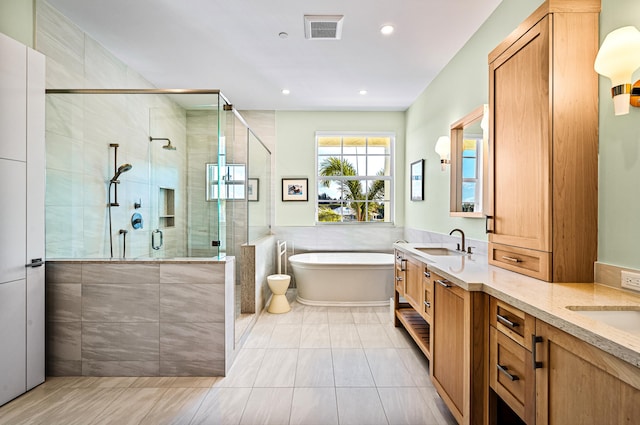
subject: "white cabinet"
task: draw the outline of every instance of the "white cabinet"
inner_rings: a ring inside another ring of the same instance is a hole
[[[45,78],[45,65],[44,56],[26,47],[0,33],[0,406],[44,381],[44,267],[24,267],[35,259],[44,260],[44,238],[45,150],[44,140]]]

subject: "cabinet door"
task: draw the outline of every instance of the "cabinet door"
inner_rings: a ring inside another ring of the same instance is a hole
[[[542,342],[537,344],[534,353],[536,360],[542,363],[542,367],[536,370],[536,423],[553,425],[570,424],[625,424],[636,423],[640,415],[640,369],[539,320],[536,320],[536,335],[542,338]]]
[[[26,135],[27,116],[25,112],[27,107],[25,94],[26,90],[26,82],[27,63],[25,46],[5,35],[0,32],[0,130],[2,137],[0,144],[0,158],[4,158],[21,161],[26,161],[26,151],[24,142]]]
[[[434,281],[434,310],[432,342],[432,362],[431,366],[432,380],[439,393],[459,423],[463,423],[463,412],[465,412],[464,388],[465,358],[464,353],[465,349],[465,332],[464,325],[465,311],[464,290],[448,283],[442,278],[432,272],[431,274]]]
[[[550,221],[551,213],[550,172],[551,160],[550,137],[550,74],[549,29],[551,16],[547,16],[536,25],[494,61],[490,64],[490,99],[492,123],[490,171],[493,183],[489,185],[490,199],[493,209],[493,221],[490,242],[543,251],[551,251],[551,234]]]
[[[405,277],[406,278],[405,291],[404,297],[411,305],[418,312],[422,310],[423,300],[422,274],[423,264],[420,262],[409,257],[407,260],[407,269]]]
[[[27,106],[28,124],[27,129],[26,200],[27,204],[26,223],[26,250],[25,265],[38,258],[44,260],[45,253],[45,141],[45,58],[41,53],[28,49],[28,79]],[[27,290],[27,391],[45,380],[45,267],[27,268],[26,280]]]

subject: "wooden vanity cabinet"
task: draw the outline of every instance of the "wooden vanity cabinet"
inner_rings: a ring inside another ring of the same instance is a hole
[[[484,424],[488,394],[486,382],[486,312],[487,306],[485,293],[479,292],[468,292],[431,271],[431,279],[433,283],[433,304],[432,357],[430,367],[431,378],[435,388],[459,424]]]
[[[593,282],[593,266],[596,259],[597,235],[598,95],[598,78],[592,66],[598,50],[598,27],[600,0],[547,0],[504,41],[489,54],[489,123],[490,145],[486,208],[489,243],[489,263],[513,271],[547,281],[562,282]]]
[[[503,302],[492,297],[490,301],[489,314],[489,383],[496,396],[500,397],[525,424],[535,424],[535,371],[532,364],[532,342],[531,337],[535,332],[535,318]],[[490,393],[490,424],[501,423],[502,415],[498,410],[496,401]]]
[[[423,313],[424,301],[424,275],[428,272],[426,264],[401,251],[396,250],[395,293],[395,326],[403,326],[426,357],[431,360],[431,319]]]
[[[540,340],[533,352],[540,367],[536,369],[536,423],[553,425],[570,424],[626,424],[637,423],[640,416],[640,369],[568,334],[540,320],[536,320],[536,335]]]

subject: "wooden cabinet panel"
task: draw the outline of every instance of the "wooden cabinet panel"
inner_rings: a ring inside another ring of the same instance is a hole
[[[464,326],[465,308],[464,291],[460,288],[447,283],[448,287],[439,282],[447,281],[432,273],[432,278],[436,279],[434,286],[434,298],[433,355],[431,364],[432,378],[441,396],[448,404],[454,416],[461,423],[465,407],[464,388],[464,367],[465,335]]]
[[[563,424],[626,424],[635,423],[640,415],[640,373],[639,369],[544,322],[536,320],[536,335],[543,339],[537,346],[536,360],[542,363],[542,367],[536,370],[536,420],[538,424],[558,425]]]
[[[423,302],[423,289],[422,280],[424,264],[408,256],[406,264],[405,285],[405,290],[404,297],[416,311],[420,312],[422,310]]]
[[[540,279],[557,282],[593,282],[593,266],[596,259],[597,233],[598,81],[592,67],[598,48],[598,23],[599,1],[548,0],[489,55],[490,150],[486,208],[492,248],[489,258],[490,264]],[[521,262],[508,260],[514,254],[522,255]],[[574,100],[579,91],[580,103]]]
[[[494,220],[491,242],[550,252],[550,170],[549,63],[549,17],[545,17],[491,65],[490,70],[494,86],[493,107],[493,135],[492,142],[494,169],[493,208]]]

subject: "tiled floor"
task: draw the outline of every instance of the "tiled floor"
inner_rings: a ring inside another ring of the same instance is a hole
[[[244,424],[248,425],[302,424],[306,425],[353,424],[456,424],[431,385],[428,374],[428,365],[405,331],[391,325],[389,308],[359,308],[311,307],[292,302],[292,311],[282,315],[261,314],[226,378],[49,378],[45,383],[23,396],[0,408],[0,424],[80,424]]]

